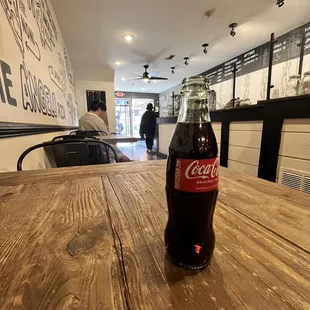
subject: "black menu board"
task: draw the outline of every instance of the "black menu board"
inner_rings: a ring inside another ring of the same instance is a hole
[[[263,69],[268,67],[269,65],[270,46],[270,42],[268,42],[261,46],[261,52],[260,63],[260,67]],[[260,69],[259,67],[258,71]]]
[[[274,65],[288,60],[289,44],[289,40],[290,36],[289,34],[285,34],[284,36],[278,37],[276,43],[274,44],[273,57],[273,63]]]
[[[240,76],[263,69],[268,67],[269,63],[270,41],[264,44],[247,52],[203,73],[201,73],[210,79],[210,84],[213,85],[233,78],[233,71],[234,65],[236,65],[237,71],[237,76]],[[277,41],[274,46],[273,57],[273,65],[278,64],[293,59],[299,58],[300,54],[302,34],[304,31],[306,40],[305,47],[305,55],[310,53],[310,23],[298,28],[288,33],[276,38]]]
[[[242,66],[242,56],[239,56],[225,63],[224,64],[224,81],[232,79],[233,75],[233,71],[235,66],[238,74],[241,70]]]
[[[303,30],[301,27],[290,32],[290,36],[288,50],[288,56],[289,60],[293,59],[298,58],[300,57],[301,49],[302,34]]]
[[[306,55],[310,54],[310,23],[306,25],[305,25],[303,30],[304,32],[305,37],[305,41],[304,54]]]
[[[256,48],[244,54],[243,55],[243,61],[242,74],[247,74],[258,70],[262,67],[260,62],[261,54],[261,47]]]
[[[202,75],[206,75],[210,80],[211,85],[218,84],[216,83],[221,83],[223,80],[223,67],[224,66],[220,65],[202,74]]]

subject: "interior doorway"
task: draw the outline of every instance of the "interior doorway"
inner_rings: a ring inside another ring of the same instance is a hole
[[[115,99],[116,120],[116,129],[118,133],[118,134],[131,136],[132,135],[131,122],[131,99],[121,98],[123,99]]]
[[[132,132],[133,136],[139,136],[139,134],[141,119],[143,115],[146,111],[146,108],[149,103],[152,103],[154,107],[154,100],[152,99],[132,99]]]
[[[116,121],[117,131],[119,134],[133,136],[139,136],[139,132],[142,115],[145,113],[147,105],[151,102],[154,106],[154,99],[139,99],[119,98],[115,98],[116,116]]]

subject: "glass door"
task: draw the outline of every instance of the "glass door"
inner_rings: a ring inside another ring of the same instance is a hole
[[[152,99],[132,99],[132,130],[133,136],[139,136],[140,125],[142,116],[146,111],[146,108],[149,103],[153,104],[154,107],[154,100]]]
[[[123,99],[115,99],[116,117],[116,127],[118,134],[131,136],[132,134],[132,130],[131,109],[131,99],[121,98]]]

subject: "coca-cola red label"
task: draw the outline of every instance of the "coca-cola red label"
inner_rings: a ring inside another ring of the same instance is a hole
[[[177,159],[176,163],[175,180],[175,189],[180,191],[187,192],[207,192],[212,191],[218,188],[219,176],[218,168],[219,164],[217,157],[212,159],[203,159],[199,160],[187,159]]]

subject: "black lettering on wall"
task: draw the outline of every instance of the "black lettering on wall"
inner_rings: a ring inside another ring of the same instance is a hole
[[[30,80],[29,83],[30,88],[31,86],[32,102],[32,107],[35,112],[37,112],[37,111],[41,113],[41,107],[38,98],[38,82],[36,77],[35,76],[31,76],[31,74],[28,70],[28,79]]]
[[[75,91],[75,87],[74,80],[71,68],[69,61],[69,60],[66,49],[64,47],[64,57],[66,68],[67,77],[69,81],[69,86],[70,84],[71,89]]]
[[[67,76],[66,72],[65,61],[63,57],[60,53],[58,53],[59,69],[60,70],[58,70],[61,81],[62,88],[64,93],[66,92],[67,86]]]
[[[50,65],[48,68],[49,74],[51,80],[57,87],[57,88],[63,92],[65,98],[67,87],[67,76],[65,60],[64,59],[60,53],[58,53],[58,60],[59,64],[58,68],[55,68],[54,65]]]
[[[56,26],[46,0],[28,0],[28,7],[31,12],[33,16],[36,20],[38,28],[40,34],[41,44],[44,49],[47,47],[51,52],[55,46],[56,42],[58,38],[58,34]]]
[[[10,26],[13,33],[13,35],[18,46],[23,56],[24,54],[24,49],[23,38],[22,29],[20,21],[19,8],[17,0],[0,0],[0,3],[2,6],[8,22]]]
[[[67,104],[69,111],[69,113],[71,117],[72,123],[75,123],[78,119],[77,106],[73,101],[72,95],[70,93],[67,98]]]
[[[48,116],[52,116],[51,106],[50,97],[50,91],[49,89],[45,84],[44,89],[45,97],[47,109],[47,114]]]
[[[13,106],[17,106],[17,102],[15,98],[12,98],[10,92],[10,88],[13,87],[12,81],[8,78],[8,75],[11,75],[11,69],[9,65],[3,61],[0,61],[2,71],[4,86],[6,91],[6,95],[8,103]]]
[[[73,100],[74,95],[69,93],[76,90],[72,71],[66,50],[62,45],[58,58],[59,63],[53,62],[49,68],[50,77],[53,82],[41,80],[33,74],[37,71],[32,66],[30,72],[26,66],[29,57],[40,62],[45,53],[41,53],[43,48],[54,52],[59,36],[57,25],[53,15],[52,8],[47,0],[0,0],[0,11],[2,8],[5,15],[4,22],[10,26],[12,34],[21,53],[22,57],[20,68],[15,73],[15,79],[20,73],[20,84],[15,82],[11,77],[11,67],[5,63],[0,62],[0,103],[7,103],[13,106],[17,106],[17,101],[22,100],[20,105],[26,111],[64,120],[66,119],[66,113],[69,113],[68,117],[72,116],[72,121],[76,121],[77,115],[77,109],[76,104]],[[63,98],[56,98],[53,88],[59,94],[57,89],[61,90],[63,94]],[[21,98],[13,98],[15,94],[20,94],[21,89]],[[66,111],[69,107],[70,111]]]
[[[23,57],[26,50],[32,54],[38,61],[41,61],[41,52],[33,31],[27,22],[26,6],[19,0],[0,0],[2,6],[8,22],[11,28],[13,35]],[[46,46],[51,52],[55,46],[58,39],[58,32],[50,9],[46,0],[28,0],[28,8],[32,14],[36,21],[38,31],[40,35],[41,45],[45,50]]]
[[[58,101],[57,103],[58,113],[58,117],[60,117],[62,119],[66,119],[66,115],[65,110],[63,106],[64,105],[61,105]]]
[[[19,0],[19,5],[20,11],[24,14],[22,15],[26,16],[26,8],[23,2],[22,1],[24,0]]]
[[[20,69],[21,85],[22,98],[23,108],[26,110],[30,109],[33,113],[32,104],[32,100],[29,86],[28,77],[27,73],[24,66],[22,65],[20,65]]]
[[[49,67],[49,74],[52,81],[59,89],[59,90],[63,91],[62,85],[62,81],[60,76],[51,64]]]
[[[58,103],[57,102],[56,96],[41,80],[36,78],[31,72],[26,69],[25,62],[20,67],[21,80],[22,96],[23,107],[25,110],[29,110],[33,113],[40,113],[52,117],[57,117],[62,119],[66,119],[65,111],[64,106]]]
[[[54,93],[52,93],[51,100],[52,112],[52,116],[56,118],[57,118],[57,102],[56,97]]]
[[[4,103],[6,102],[4,94],[4,89],[2,83],[1,74],[0,76],[0,98],[3,104]]]
[[[42,110],[42,113],[45,115],[47,115],[47,110],[46,103],[45,99],[44,86],[41,80],[39,78],[38,85],[38,90],[39,102],[41,106]]]
[[[31,28],[29,27],[27,22],[24,16],[21,16],[21,21],[23,32],[26,35],[28,40],[34,45],[36,44],[35,37],[34,39],[34,34]]]
[[[41,55],[40,50],[38,44],[35,39],[35,36],[33,31],[28,24],[26,20],[26,16],[25,7],[20,0],[0,0],[0,4],[1,4],[5,13],[9,24],[13,33],[13,35],[23,57],[25,53],[25,45],[27,50],[31,52],[35,58],[39,61],[41,60]]]

